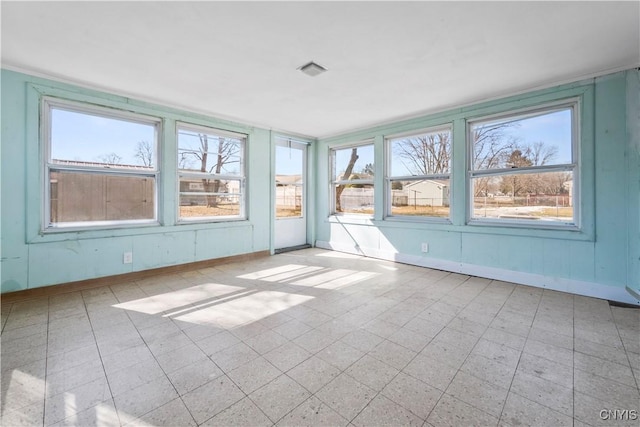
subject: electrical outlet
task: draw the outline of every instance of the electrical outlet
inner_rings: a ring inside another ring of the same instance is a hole
[[[132,262],[132,252],[124,252],[123,255],[123,263],[126,264],[131,264]]]
[[[423,253],[427,253],[429,251],[429,247],[428,243],[422,243],[421,246],[421,250]]]

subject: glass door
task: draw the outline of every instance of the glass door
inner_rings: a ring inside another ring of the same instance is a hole
[[[306,207],[306,173],[307,145],[302,143],[279,137],[276,141],[275,170],[275,206],[276,212],[274,244],[276,250],[300,246],[307,244]]]

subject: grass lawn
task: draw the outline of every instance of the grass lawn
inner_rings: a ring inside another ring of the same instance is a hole
[[[551,207],[546,207],[536,212],[537,216],[548,217],[564,217],[573,218],[573,207],[557,207],[559,208]]]
[[[202,217],[225,216],[239,215],[240,211],[239,204],[228,204],[220,203],[216,206],[211,207],[203,206],[180,206],[180,217]]]
[[[449,217],[450,208],[445,206],[437,206],[433,207],[429,206],[392,206],[392,215],[397,216],[418,216],[441,217]]]

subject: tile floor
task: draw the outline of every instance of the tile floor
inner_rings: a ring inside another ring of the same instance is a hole
[[[606,301],[314,249],[310,249],[262,259],[145,280],[2,306],[2,425],[82,425],[261,426],[278,425],[357,426],[542,425],[555,426],[638,425],[640,368],[640,309],[610,307]]]

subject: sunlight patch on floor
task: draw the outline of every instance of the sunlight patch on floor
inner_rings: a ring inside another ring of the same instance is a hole
[[[228,300],[234,299],[256,292],[255,290],[246,290],[248,291],[233,294],[228,296],[205,302],[198,304],[192,304],[181,309],[171,312],[164,314],[163,317],[175,317],[183,313],[192,312],[192,311],[201,309],[215,305],[220,304]]]
[[[265,280],[269,281],[269,278],[273,276],[278,275],[285,273],[294,272],[301,269],[308,268],[308,266],[304,265],[292,264],[288,264],[282,266],[266,269],[255,272],[244,274],[237,277],[241,279],[256,280]]]
[[[211,324],[212,322],[224,328],[230,328],[242,325],[249,322],[253,322],[286,310],[314,298],[313,296],[300,295],[275,291],[262,291],[238,298],[219,304],[202,309],[197,310],[190,313],[174,317],[174,319],[198,324]]]
[[[299,280],[292,281],[291,284],[301,286],[316,287],[314,286],[323,287],[320,285],[326,285],[331,281],[333,285],[342,286],[347,283],[354,283],[348,278],[354,274],[363,273],[370,277],[376,275],[376,273],[363,272],[347,269],[333,269],[320,274],[318,274],[303,278]],[[341,279],[345,279],[345,283],[341,284]],[[334,289],[330,287],[326,289]]]
[[[301,268],[287,272],[272,275],[266,278],[260,279],[269,282],[285,282],[289,280],[308,275],[312,274],[327,268],[322,267],[315,267],[310,266]]]
[[[317,288],[324,289],[338,289],[355,284],[356,283],[364,281],[380,275],[380,273],[368,272],[365,271],[355,272],[349,270],[350,273],[342,277],[322,283],[316,286]]]
[[[197,285],[184,289],[165,293],[114,305],[113,307],[149,314],[156,314],[195,304],[199,302],[241,291],[246,289],[241,287],[212,283],[204,283],[206,284]]]
[[[2,372],[2,414],[19,409],[21,405],[25,406],[38,400],[45,388],[44,380],[22,371],[18,369],[9,370]]]

